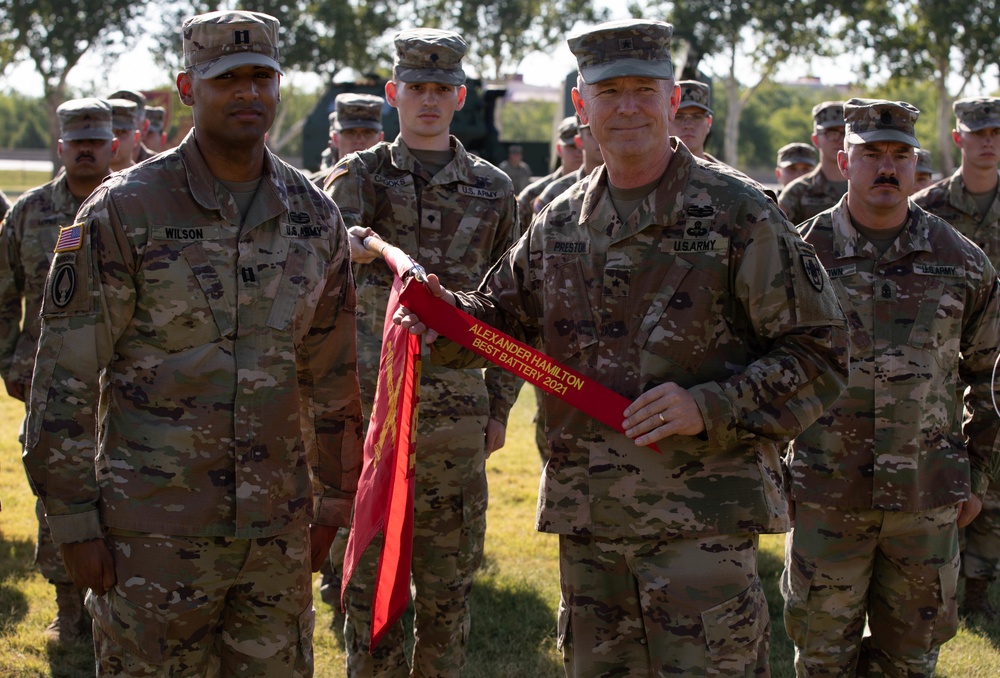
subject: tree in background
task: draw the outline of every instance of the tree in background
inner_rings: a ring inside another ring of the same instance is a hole
[[[133,19],[143,11],[150,0],[6,0],[0,7],[0,72],[5,71],[13,62],[23,59],[30,59],[43,80],[43,88],[50,138],[58,139],[60,129],[55,109],[67,99],[67,76],[85,53],[92,49],[99,49],[111,53],[123,51],[133,36],[131,28]],[[54,144],[50,144],[50,153],[55,166],[59,166]]]
[[[515,73],[521,62],[530,52],[545,51],[560,43],[578,22],[597,23],[607,19],[607,8],[596,8],[590,0],[413,0],[412,5],[419,25],[454,30],[469,41],[470,48],[466,60],[483,78],[500,79]]]
[[[740,121],[744,108],[762,86],[772,80],[779,67],[793,57],[809,58],[826,54],[823,48],[827,23],[828,3],[815,0],[801,0],[790,3],[776,3],[771,0],[677,0],[663,3],[654,0],[643,3],[635,2],[629,7],[634,15],[655,18],[666,17],[675,27],[674,37],[679,43],[677,49],[703,58],[716,55],[726,63],[726,72],[721,76],[726,112],[723,159],[727,164],[738,164]],[[753,67],[756,81],[748,84],[741,83],[737,74],[737,63],[750,63]],[[685,64],[685,71],[678,78],[697,78],[690,67]]]
[[[950,132],[953,127],[952,102],[962,96],[967,86],[976,79],[981,83],[986,72],[996,68],[1000,55],[1000,0],[977,0],[973,2],[955,2],[951,0],[899,0],[889,3],[879,0],[831,0],[830,4],[845,17],[841,33],[848,45],[871,54],[872,58],[861,63],[860,67],[867,79],[878,69],[916,81],[929,80],[934,83],[937,95],[936,118],[937,144],[940,149],[950,149],[935,157],[935,162],[949,175],[955,168]]]

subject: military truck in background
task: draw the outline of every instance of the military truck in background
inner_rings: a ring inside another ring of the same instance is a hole
[[[497,165],[506,159],[509,145],[518,144],[523,148],[523,158],[531,167],[534,175],[541,176],[550,172],[551,143],[501,139],[496,123],[497,110],[506,93],[505,85],[484,84],[480,79],[470,79],[466,81],[467,95],[464,107],[456,112],[450,131],[460,140],[467,150]],[[372,78],[353,82],[331,84],[308,117],[303,128],[302,160],[304,168],[314,172],[320,169],[322,152],[329,146],[329,114],[333,111],[336,95],[346,92],[373,94],[384,98],[385,79]],[[386,102],[382,114],[384,136],[387,141],[395,139],[399,132],[398,112]]]

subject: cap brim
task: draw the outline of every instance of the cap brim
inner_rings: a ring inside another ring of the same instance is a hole
[[[834,127],[845,127],[846,123],[843,119],[838,121],[828,121],[821,123],[814,123],[815,129],[823,130]]]
[[[466,80],[466,75],[463,69],[426,69],[408,68],[396,66],[394,69],[394,75],[397,80],[410,83],[437,83],[457,86],[465,84]]]
[[[803,157],[793,157],[784,160],[777,165],[783,169],[795,164],[807,164],[814,168],[816,164],[815,159]]]
[[[64,133],[60,135],[60,139],[64,141],[89,140],[111,140],[115,138],[111,130],[100,130],[88,129],[86,130],[75,130]]]
[[[334,128],[338,131],[350,129],[369,129],[377,131],[382,131],[382,126],[380,123],[373,121],[349,121],[344,124],[336,124]]]
[[[856,133],[851,133],[846,136],[847,141],[852,144],[860,144],[877,142],[882,141],[891,141],[903,143],[911,146],[915,148],[920,148],[919,143],[915,137],[903,133],[896,130],[885,129],[868,132],[863,135]]]
[[[681,101],[678,107],[678,111],[684,108],[692,108],[690,107],[698,108],[705,111],[710,115],[714,115],[714,111],[706,105],[696,102],[688,100],[690,101]]]
[[[189,68],[200,78],[212,78],[243,66],[261,66],[269,68],[284,76],[284,74],[276,60],[263,54],[252,52],[240,52],[233,54],[226,55],[217,59],[193,65]]]
[[[983,129],[994,128],[1000,128],[1000,119],[977,121],[971,125],[956,119],[956,126],[959,131],[975,132]]]
[[[580,74],[585,84],[591,84],[618,77],[647,77],[657,79],[669,79],[673,78],[672,62],[665,60],[657,61],[638,59],[619,59],[611,62],[584,67],[580,69]]]

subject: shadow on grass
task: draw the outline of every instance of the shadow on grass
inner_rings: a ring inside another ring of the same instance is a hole
[[[503,585],[491,576],[477,578],[472,595],[472,628],[467,655],[467,670],[463,675],[501,678],[531,676],[563,676],[562,662],[556,648],[556,618],[544,599],[530,588]]]
[[[92,678],[95,674],[95,659],[93,641],[90,635],[86,633],[84,637],[64,645],[47,645],[46,652],[51,671],[52,678]]]
[[[794,647],[785,630],[783,619],[783,600],[780,590],[780,580],[783,567],[782,559],[769,552],[760,551],[758,558],[758,570],[763,586],[768,604],[771,623],[770,667],[773,678],[794,678]]]
[[[21,590],[20,581],[31,575],[34,550],[33,541],[24,539],[11,539],[0,534],[0,635],[11,635],[27,615],[30,602]]]

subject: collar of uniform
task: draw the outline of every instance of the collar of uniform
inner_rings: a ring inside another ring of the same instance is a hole
[[[241,220],[238,214],[232,213],[220,202],[218,189],[221,185],[210,171],[197,143],[194,129],[192,129],[177,148],[186,172],[189,189],[195,201],[205,209],[219,211],[232,223],[239,224]],[[278,174],[275,161],[269,150],[265,146],[263,176],[258,191],[258,198],[250,210],[257,214],[259,205],[266,201],[266,217],[271,218],[287,210],[287,191]]]
[[[880,256],[875,246],[862,237],[853,226],[847,204],[846,193],[832,210],[833,245],[835,258],[840,259],[869,255],[875,258]],[[909,213],[906,225],[890,248],[881,256],[884,261],[895,261],[915,251],[931,251],[929,239],[929,227],[925,212],[908,199]]]
[[[649,218],[639,222],[636,228],[622,228],[613,240],[617,241],[629,237],[645,228],[653,219],[668,224],[674,224],[680,219],[685,208],[684,201],[684,190],[687,185],[694,159],[693,155],[677,137],[671,137],[670,141],[673,153],[667,168],[653,192],[653,207]],[[614,211],[608,186],[607,166],[602,164],[591,174],[579,219],[580,224],[588,223],[595,230],[604,234],[606,224],[592,218],[597,214],[599,209],[610,208],[609,214]],[[606,201],[606,205],[602,205],[602,201]]]
[[[959,167],[952,176],[949,182],[948,195],[949,203],[956,209],[972,218],[979,217],[985,220],[986,215],[979,214],[979,210],[978,206],[972,197],[968,194],[964,180],[961,171]]]
[[[52,208],[54,212],[69,214],[71,221],[81,205],[72,194],[69,188],[66,174],[62,173],[58,178],[53,181],[51,198],[52,202]]]
[[[455,135],[450,135],[450,146],[455,153],[454,157],[451,162],[430,180],[430,185],[461,183],[471,186],[477,186],[478,180],[473,170],[473,166],[469,155]],[[393,167],[412,174],[416,173],[416,159],[399,134],[390,148]]]

